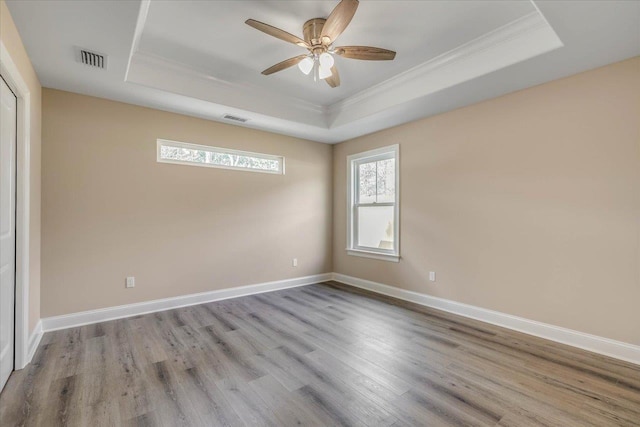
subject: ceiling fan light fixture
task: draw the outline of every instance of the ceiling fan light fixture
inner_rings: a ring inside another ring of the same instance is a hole
[[[319,59],[320,65],[328,69],[329,69],[333,66],[335,62],[333,57],[330,53],[324,52],[319,57]]]
[[[319,69],[319,78],[321,79],[325,79],[332,76],[332,72],[330,67],[326,67],[321,63],[320,62]]]
[[[359,5],[359,0],[341,0],[333,9],[327,18],[313,18],[306,21],[303,25],[303,39],[276,27],[253,19],[246,19],[246,24],[266,34],[284,41],[307,49],[308,53],[295,56],[280,62],[262,71],[262,75],[270,75],[297,65],[301,72],[312,77],[315,82],[323,80],[332,88],[340,87],[340,76],[335,61],[334,55],[339,55],[344,58],[366,60],[386,61],[395,59],[396,52],[386,49],[367,46],[344,46],[334,47],[335,41],[344,31],[352,20]]]
[[[314,63],[313,59],[311,57],[307,57],[298,63],[298,68],[306,75],[308,75],[311,71],[313,69]]]

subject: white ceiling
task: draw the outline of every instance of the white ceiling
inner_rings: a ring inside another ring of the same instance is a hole
[[[303,99],[316,104],[327,106],[396,75],[536,10],[529,1],[497,2],[368,1],[364,0],[347,29],[339,38],[336,45],[364,45],[381,47],[398,51],[395,61],[373,62],[336,58],[342,82],[340,87],[333,89],[324,83],[316,84],[295,67],[267,77],[260,74],[262,70],[285,59],[305,53],[306,49],[276,39],[243,24],[248,17],[265,22],[302,37],[302,24],[312,17],[326,17],[337,3],[332,1],[301,2],[239,1],[194,2],[185,7],[183,2],[151,2],[138,50],[188,66],[224,80],[269,88],[280,94]]]
[[[243,24],[250,17],[301,36],[303,23],[310,18],[327,16],[338,1],[10,1],[6,1],[43,86],[80,93],[221,121],[225,112],[248,118],[247,126],[324,142],[336,142],[466,105],[640,54],[640,2],[634,1],[430,1],[362,1],[352,22],[338,40],[337,45],[372,45],[397,51],[396,60],[381,62],[337,59],[342,85],[334,90],[323,82],[315,83],[295,67],[270,76],[262,76],[260,71],[284,59],[304,53],[303,49],[269,36]],[[75,62],[74,47],[88,48],[108,55],[108,70],[96,70]]]

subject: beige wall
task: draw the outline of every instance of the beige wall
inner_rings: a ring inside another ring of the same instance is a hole
[[[464,108],[352,140],[334,147],[334,271],[638,345],[640,335],[640,57],[618,63]],[[401,167],[401,260],[398,264],[346,255],[345,158],[350,154],[399,142]],[[428,282],[428,271],[437,271],[437,283]]]
[[[43,92],[43,164],[42,317],[327,272],[331,272],[332,204],[332,147],[328,145],[45,88]],[[286,176],[156,163],[156,142],[159,138],[286,156]],[[136,288],[124,289],[125,276],[136,276]],[[298,268],[291,267],[293,257],[298,257]]]
[[[29,330],[32,331],[40,319],[40,262],[41,218],[40,214],[41,182],[41,86],[24,48],[20,37],[4,0],[0,0],[0,39],[4,45],[29,89],[31,98],[30,161],[30,211],[29,264]]]
[[[54,90],[43,90],[43,317],[267,281],[333,271],[635,344],[640,344],[640,311],[640,170],[640,57],[332,146]],[[345,156],[396,142],[401,146],[401,263],[392,263],[345,255]],[[287,157],[287,175],[279,176],[155,163],[156,137],[282,155]],[[124,289],[124,277],[136,275],[136,289]],[[428,271],[437,271],[438,281],[434,284],[427,280]],[[292,257],[299,258],[300,267],[291,268]]]

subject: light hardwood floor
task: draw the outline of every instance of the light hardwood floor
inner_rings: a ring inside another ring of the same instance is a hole
[[[226,425],[348,425],[371,426],[441,425],[522,426],[623,426],[640,425],[640,366],[634,365],[438,311],[328,282],[321,284],[217,302],[47,333],[29,367],[12,375],[0,398],[0,425],[84,426],[123,425],[209,426]]]

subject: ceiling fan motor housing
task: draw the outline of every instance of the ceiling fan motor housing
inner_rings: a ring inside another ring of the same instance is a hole
[[[296,56],[280,62],[262,71],[263,75],[269,75],[297,65],[304,74],[309,74],[313,69],[315,80],[323,80],[333,88],[339,87],[340,83],[338,71],[334,63],[334,54],[347,58],[366,60],[394,60],[395,52],[387,49],[365,46],[344,46],[333,48],[332,46],[335,41],[350,23],[358,7],[359,0],[342,0],[334,8],[327,18],[314,18],[307,21],[303,24],[303,35],[304,39],[273,26],[253,19],[245,20],[246,24],[271,36],[307,49],[309,53]]]
[[[315,54],[319,54],[326,51],[327,46],[323,45],[321,38],[322,30],[327,19],[321,18],[314,18],[305,22],[303,26],[303,34],[304,40],[312,46],[312,49],[309,49]]]

